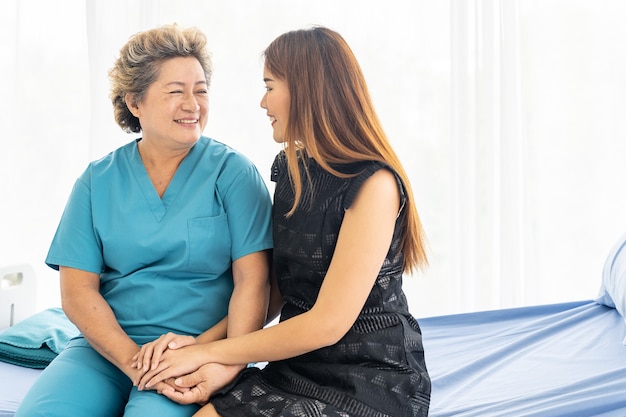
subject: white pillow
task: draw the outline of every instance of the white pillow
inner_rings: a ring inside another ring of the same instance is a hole
[[[610,307],[615,308],[624,319],[626,324],[626,234],[613,246],[605,262],[602,275],[602,281],[599,294],[595,301]],[[626,337],[623,342],[626,346]]]

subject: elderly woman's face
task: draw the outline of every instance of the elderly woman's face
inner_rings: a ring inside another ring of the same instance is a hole
[[[141,124],[143,140],[148,140],[176,147],[188,147],[193,145],[200,137],[207,123],[208,109],[208,88],[204,72],[198,60],[193,57],[176,57],[164,61],[161,65],[158,78],[147,90],[143,100],[129,107],[135,116],[139,118]]]

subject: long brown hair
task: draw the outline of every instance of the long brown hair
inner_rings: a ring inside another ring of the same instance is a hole
[[[404,220],[402,242],[406,273],[427,265],[424,232],[414,202],[413,195],[408,177],[386,136],[373,106],[362,71],[351,49],[341,35],[325,27],[312,28],[287,32],[275,39],[264,51],[265,67],[275,77],[287,82],[290,94],[290,112],[284,137],[289,172],[295,194],[295,203],[287,215],[291,215],[299,205],[302,194],[302,180],[298,165],[298,159],[305,163],[305,176],[307,156],[312,158],[326,170],[340,177],[347,176],[332,168],[330,164],[342,164],[360,161],[380,161],[391,167],[400,177],[406,189],[407,197]]]

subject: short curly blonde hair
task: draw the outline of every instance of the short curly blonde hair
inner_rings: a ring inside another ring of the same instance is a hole
[[[139,119],[132,114],[126,105],[125,98],[127,94],[131,94],[137,102],[141,102],[148,88],[158,77],[160,68],[163,61],[177,57],[195,57],[199,62],[205,74],[207,87],[210,83],[212,72],[211,58],[207,46],[206,36],[197,28],[182,28],[174,24],[156,28],[133,35],[125,45],[121,48],[119,56],[109,74],[111,83],[110,98],[113,104],[115,120],[122,129],[129,133],[137,133],[141,131]]]

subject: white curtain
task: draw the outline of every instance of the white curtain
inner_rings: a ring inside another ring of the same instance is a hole
[[[626,37],[626,4],[620,0],[452,0],[448,2],[401,0],[359,2],[268,0],[264,1],[140,0],[56,0],[7,0],[0,7],[0,87],[0,120],[3,130],[0,158],[0,190],[3,200],[0,210],[0,264],[31,263],[39,276],[39,307],[58,304],[57,276],[42,263],[74,179],[88,163],[133,138],[114,125],[108,94],[107,72],[123,43],[135,32],[166,23],[198,26],[207,34],[215,63],[207,135],[226,142],[246,153],[268,179],[270,162],[280,148],[272,142],[269,124],[258,104],[263,92],[260,53],[274,37],[285,31],[319,23],[338,30],[349,42],[360,61],[384,127],[407,167],[430,244],[430,268],[404,282],[414,315],[422,316],[594,298],[599,285],[602,262],[614,240],[626,230],[626,197],[622,192],[626,171],[622,162],[626,151],[624,112],[626,108],[626,49],[621,44]]]
[[[529,165],[526,149],[528,142],[524,129],[522,109],[523,97],[520,47],[519,10],[517,0],[477,0],[473,1],[452,1],[451,6],[451,86],[452,93],[451,112],[452,208],[452,260],[454,287],[460,289],[455,293],[456,303],[462,311],[488,307],[494,308],[524,304],[527,299],[525,288],[533,279],[532,269],[533,261],[527,248],[532,240],[529,218],[525,204],[528,194],[526,190]]]

